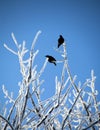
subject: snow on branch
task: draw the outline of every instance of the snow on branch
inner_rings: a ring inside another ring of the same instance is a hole
[[[15,51],[11,49],[5,44],[4,45],[4,46],[7,50],[16,55],[18,55]]]
[[[32,51],[33,51],[36,41],[37,40],[39,35],[40,35],[42,31],[40,30],[39,30],[36,35],[32,43],[31,50]]]
[[[100,102],[98,102],[97,98],[98,92],[96,89],[95,83],[96,77],[93,70],[91,70],[91,75],[89,79],[85,79],[87,80],[82,84],[80,80],[78,84],[76,81],[77,76],[72,76],[69,64],[67,52],[67,44],[65,40],[63,44],[61,44],[62,48],[61,49],[57,48],[55,53],[57,53],[58,52],[62,59],[61,60],[57,60],[56,64],[60,63],[62,64],[62,68],[58,68],[62,75],[59,75],[55,76],[55,90],[54,95],[46,99],[41,99],[43,89],[42,84],[43,84],[45,79],[42,79],[42,75],[45,71],[48,60],[46,59],[43,64],[39,72],[38,71],[38,65],[36,65],[34,61],[39,53],[39,50],[34,50],[35,46],[40,34],[42,34],[41,33],[40,29],[36,34],[32,42],[30,49],[26,49],[26,42],[24,41],[23,40],[22,44],[18,44],[18,42],[13,32],[11,35],[15,45],[17,49],[17,51],[15,51],[7,46],[8,45],[4,44],[4,47],[9,51],[18,57],[20,67],[20,71],[22,76],[22,80],[18,82],[19,89],[17,97],[14,100],[13,95],[15,93],[10,93],[6,90],[4,84],[2,87],[3,92],[8,102],[8,104],[6,104],[5,110],[3,114],[0,113],[0,129],[4,130],[8,129],[17,130],[24,130],[22,129],[29,130],[36,130],[40,129],[47,130],[73,130],[71,129],[84,130],[90,128],[93,130],[99,129],[100,125]],[[29,57],[26,59],[23,57],[29,53]]]

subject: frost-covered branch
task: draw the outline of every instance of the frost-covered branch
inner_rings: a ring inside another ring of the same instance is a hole
[[[1,115],[0,114],[0,118],[4,120],[10,127],[12,130],[14,130],[14,129],[10,122]]]
[[[62,56],[62,60],[57,60],[57,65],[58,63],[62,64],[62,68],[58,70],[62,73],[61,74],[60,76],[55,76],[55,90],[54,95],[44,100],[41,99],[41,95],[43,94],[44,87],[43,89],[42,84],[43,84],[45,79],[42,79],[42,75],[45,71],[48,60],[46,58],[42,66],[38,72],[38,65],[35,64],[35,59],[39,53],[39,50],[35,50],[35,46],[39,36],[42,33],[39,30],[36,34],[31,46],[28,50],[26,47],[26,43],[24,40],[21,45],[18,42],[13,33],[11,35],[17,50],[16,51],[12,49],[5,44],[4,45],[5,48],[12,53],[18,57],[18,59],[20,67],[20,72],[22,76],[22,79],[18,84],[19,89],[17,97],[14,100],[12,92],[11,94],[5,89],[4,84],[2,88],[4,95],[8,102],[9,108],[5,115],[0,114],[0,128],[4,130],[9,129],[9,128],[13,130],[35,130],[39,129],[50,130],[73,130],[71,129],[84,130],[90,128],[93,130],[95,130],[100,127],[100,102],[98,102],[97,98],[98,92],[95,87],[95,81],[96,77],[94,76],[94,72],[92,69],[91,74],[91,78],[87,79],[86,80],[82,85],[80,81],[77,85],[76,80],[77,76],[72,76],[70,68],[68,62],[68,57],[67,52],[66,41],[62,44],[62,49],[56,49],[57,52]],[[25,57],[28,53],[29,57],[25,59]]]
[[[81,130],[86,130],[90,128],[98,123],[100,123],[100,119],[96,121],[92,123],[90,123],[92,124],[87,127]]]
[[[69,68],[68,61],[67,53],[66,48],[66,43],[64,42],[63,48],[63,52],[64,52],[62,56],[64,57],[64,65],[67,71],[68,75],[70,79],[70,81],[72,85],[75,89],[77,92],[78,94],[79,92],[78,87],[76,85],[73,81],[71,73]],[[85,103],[84,102],[82,96],[80,96],[80,98],[86,112],[87,112],[87,116],[90,116],[90,115]],[[92,121],[91,116],[90,118],[89,119],[91,123]],[[93,129],[94,130],[94,126]]]

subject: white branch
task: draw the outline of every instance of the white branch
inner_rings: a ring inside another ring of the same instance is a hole
[[[12,38],[17,48],[19,48],[18,42],[17,41],[14,35],[14,33],[11,33]]]
[[[16,55],[18,55],[18,53],[9,48],[5,43],[4,46],[7,50]]]
[[[42,31],[39,30],[36,35],[32,43],[31,50],[32,52],[34,47],[35,46],[36,40],[37,40],[39,35],[40,35]]]

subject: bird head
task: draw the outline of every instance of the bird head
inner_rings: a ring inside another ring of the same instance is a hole
[[[61,37],[62,37],[62,35],[58,35]]]

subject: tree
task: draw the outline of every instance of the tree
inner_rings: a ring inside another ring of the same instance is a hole
[[[30,51],[30,55],[28,59],[24,60],[24,58],[23,58],[28,51],[25,46],[25,41],[23,41],[22,45],[19,45],[13,33],[12,32],[12,37],[18,51],[16,52],[8,47],[5,43],[4,47],[18,57],[20,65],[20,71],[22,75],[22,81],[20,81],[19,86],[19,90],[18,95],[15,100],[13,99],[12,95],[8,94],[8,92],[3,84],[3,91],[6,97],[12,105],[6,118],[6,114],[0,114],[0,129],[5,130],[11,129],[12,130],[38,130],[42,129],[47,130],[80,130],[86,130],[90,128],[91,130],[95,130],[100,127],[100,110],[99,108],[100,102],[97,101],[96,96],[98,95],[98,91],[95,88],[95,81],[96,77],[94,76],[94,72],[92,69],[91,74],[91,78],[86,80],[82,85],[80,82],[77,84],[75,83],[76,77],[76,76],[72,77],[69,67],[68,62],[68,60],[66,48],[66,42],[64,41],[63,45],[63,49],[62,51],[58,51],[61,55],[63,59],[62,61],[63,67],[61,71],[61,79],[60,81],[56,75],[55,80],[55,94],[51,97],[50,98],[45,100],[41,100],[41,85],[43,84],[43,80],[39,80],[46,67],[48,60],[46,59],[43,65],[43,66],[39,72],[37,70],[37,66],[33,65],[35,59],[38,53],[38,50],[34,52],[34,47],[37,39],[41,32],[42,31],[38,31],[33,41]]]

